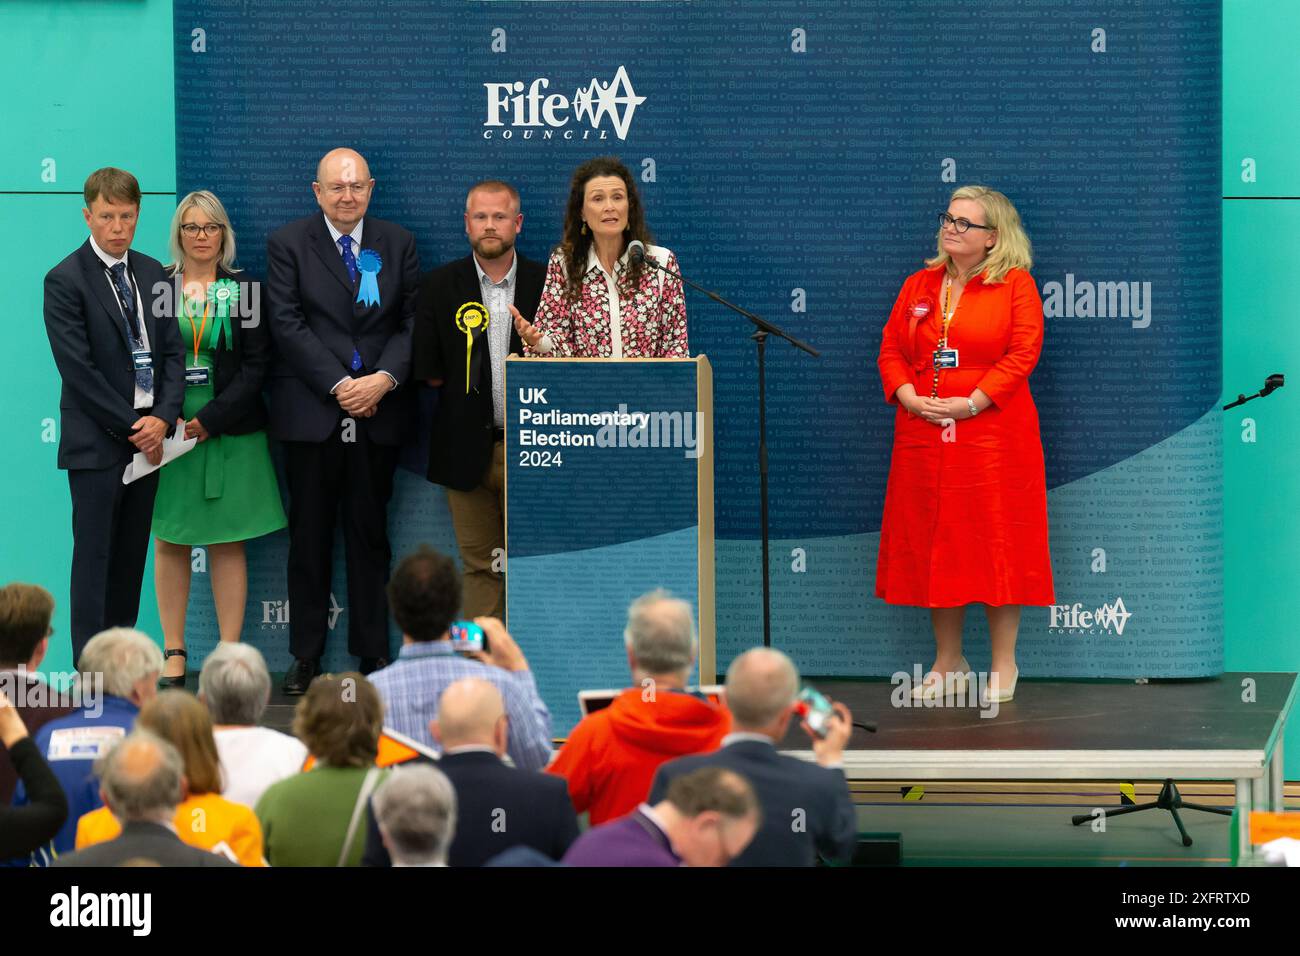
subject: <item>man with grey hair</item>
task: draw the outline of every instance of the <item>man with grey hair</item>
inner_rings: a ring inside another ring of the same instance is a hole
[[[785,737],[794,714],[801,680],[793,662],[782,652],[768,648],[755,648],[735,658],[726,675],[726,698],[734,723],[734,731],[723,739],[721,749],[712,754],[684,757],[659,767],[649,801],[652,805],[668,793],[673,781],[703,767],[718,767],[739,773],[752,783],[763,812],[763,822],[758,834],[733,864],[740,866],[812,866],[819,854],[826,860],[847,862],[853,855],[857,830],[854,808],[842,766],[842,755],[852,730],[852,715],[844,704],[836,701],[828,735],[818,738],[804,722],[803,729],[811,738],[817,765],[777,752],[776,747]]]
[[[33,863],[44,866],[54,857],[74,850],[77,822],[82,815],[103,806],[94,773],[94,764],[130,732],[142,705],[156,696],[156,687],[163,665],[163,656],[155,641],[139,631],[126,628],[112,628],[95,635],[86,645],[79,660],[78,696],[82,707],[41,727],[33,739],[58,778],[69,802],[69,817],[49,846],[33,855]],[[14,798],[15,806],[25,802],[26,795],[20,786]]]
[[[236,803],[254,807],[269,786],[302,770],[308,756],[307,748],[295,737],[258,725],[269,701],[271,681],[263,655],[255,648],[244,643],[221,642],[205,660],[199,679],[199,699],[204,702],[212,716],[214,734],[222,770],[223,796]]]
[[[102,799],[123,828],[117,838],[59,858],[53,865],[57,867],[118,866],[130,861],[145,861],[162,866],[236,866],[223,856],[186,845],[179,838],[173,824],[176,808],[186,797],[183,759],[178,751],[168,742],[147,731],[139,730],[127,736],[96,763]]]
[[[397,769],[373,797],[373,812],[384,845],[388,851],[395,867],[446,866],[448,853],[456,827],[457,807],[456,793],[447,777],[431,764],[420,764]]]
[[[715,750],[732,723],[727,711],[686,686],[696,660],[697,640],[691,605],[658,589],[635,600],[629,609],[624,641],[635,686],[621,692],[608,707],[588,715],[575,728],[548,771],[566,778],[572,803],[579,813],[587,811],[593,826],[627,814],[645,800],[656,768],[675,757]]]

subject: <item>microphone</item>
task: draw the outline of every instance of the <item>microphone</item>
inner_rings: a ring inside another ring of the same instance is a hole
[[[647,253],[644,244],[638,240],[634,240],[628,244],[627,252],[631,261],[635,264],[643,264],[647,262],[653,266],[659,266],[654,258]]]

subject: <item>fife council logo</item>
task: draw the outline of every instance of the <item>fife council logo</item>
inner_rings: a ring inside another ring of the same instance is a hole
[[[1083,603],[1077,602],[1072,605],[1051,605],[1050,610],[1049,632],[1079,632],[1094,633],[1098,630],[1111,631],[1118,636],[1122,636],[1125,627],[1132,614],[1128,612],[1122,598],[1118,596],[1113,603],[1104,605],[1094,611],[1083,610]]]
[[[483,134],[484,139],[524,139],[605,140],[610,132],[603,125],[607,121],[620,141],[626,139],[637,107],[646,102],[646,97],[637,95],[625,67],[620,65],[611,81],[605,82],[593,77],[587,85],[576,89],[571,98],[559,92],[545,93],[551,86],[550,78],[538,77],[526,85],[522,80],[484,83],[486,94],[486,117]],[[585,121],[591,129],[577,128]]]

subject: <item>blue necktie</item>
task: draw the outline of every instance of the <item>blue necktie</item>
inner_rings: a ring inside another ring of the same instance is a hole
[[[141,336],[134,291],[127,280],[125,263],[118,262],[110,268],[114,286],[122,311],[128,336],[133,352],[141,348]],[[153,371],[148,368],[136,368],[134,372],[136,387],[144,391],[153,392]]]
[[[344,263],[353,284],[358,281],[359,273],[354,255],[351,246],[351,236],[344,235],[339,238],[338,243],[340,247]],[[355,347],[351,360],[350,367],[353,372],[360,371],[362,367],[362,359]]]

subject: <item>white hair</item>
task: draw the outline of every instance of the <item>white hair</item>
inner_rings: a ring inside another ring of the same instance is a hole
[[[102,674],[104,692],[112,696],[129,697],[139,681],[152,677],[156,679],[163,669],[163,655],[155,642],[142,632],[131,628],[117,627],[100,632],[88,641],[83,650],[78,665],[83,686],[93,686],[94,675]]]
[[[199,678],[199,691],[216,724],[238,726],[255,726],[261,718],[269,701],[271,682],[264,658],[256,648],[243,643],[221,642],[205,660]]]
[[[420,764],[395,770],[373,797],[374,816],[395,864],[410,865],[444,864],[455,832],[457,806],[454,788],[445,775],[433,765]]]
[[[696,658],[697,640],[692,608],[688,602],[674,597],[665,589],[657,589],[636,599],[629,607],[627,623],[624,634],[625,644],[630,650],[637,667],[649,674],[670,674],[689,671]]]

